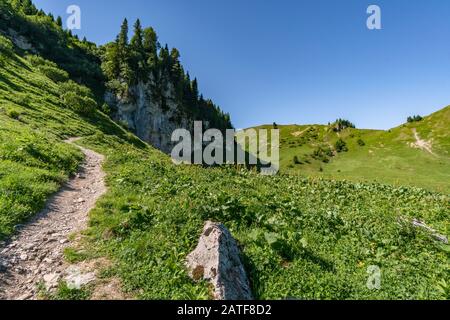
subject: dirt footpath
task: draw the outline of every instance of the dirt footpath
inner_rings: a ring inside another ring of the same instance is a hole
[[[63,254],[65,248],[71,245],[69,235],[78,233],[87,228],[88,216],[89,211],[94,207],[96,202],[106,191],[104,180],[105,175],[102,169],[103,156],[90,150],[80,147],[85,156],[85,160],[81,166],[78,174],[63,186],[61,190],[49,199],[44,210],[37,215],[34,219],[20,229],[16,235],[0,247],[0,299],[17,300],[38,299],[37,284],[43,284],[48,289],[56,288],[58,281],[66,277],[73,279],[77,282],[84,281],[88,282],[95,276],[91,274],[77,274],[78,271],[65,265]],[[70,139],[67,143],[72,143],[77,139]]]

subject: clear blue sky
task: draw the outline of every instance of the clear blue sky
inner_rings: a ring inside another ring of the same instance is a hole
[[[450,1],[438,0],[261,0],[135,0],[120,1],[93,0],[35,0],[36,5],[66,19],[66,7],[71,4],[80,5],[82,12],[82,29],[77,33],[101,45],[114,39],[125,16],[133,23],[138,16],[145,26],[154,26],[162,43],[177,47],[181,51],[183,64],[199,81],[201,91],[230,113],[235,127],[242,128],[266,123],[293,124],[326,123],[340,117],[348,118],[362,128],[374,128],[387,129],[403,123],[408,115],[417,114],[426,115],[450,104]],[[382,12],[382,30],[369,31],[366,27],[366,9],[371,4],[380,5]]]

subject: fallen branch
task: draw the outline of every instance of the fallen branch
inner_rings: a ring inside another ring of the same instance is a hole
[[[438,231],[430,227],[423,222],[415,218],[410,223],[409,219],[400,216],[400,220],[409,224],[411,223],[414,227],[421,229],[427,232],[436,240],[443,243],[448,244],[449,242],[447,237],[438,233]]]

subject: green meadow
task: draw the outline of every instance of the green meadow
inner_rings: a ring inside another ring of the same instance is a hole
[[[89,229],[84,232],[86,247],[92,253],[76,257],[103,256],[112,261],[112,266],[101,272],[104,277],[120,277],[125,292],[139,299],[210,299],[208,283],[195,283],[188,277],[183,260],[195,247],[205,221],[209,219],[224,223],[239,242],[255,297],[261,299],[450,299],[449,246],[437,242],[425,231],[415,228],[408,222],[415,218],[422,220],[442,234],[450,235],[448,132],[448,108],[414,125],[423,139],[433,139],[434,156],[408,146],[413,140],[410,124],[387,132],[351,130],[340,133],[349,148],[324,162],[324,154],[317,152],[314,159],[310,156],[319,144],[334,145],[338,137],[324,126],[282,126],[282,173],[269,178],[254,171],[231,167],[207,168],[196,166],[175,166],[168,157],[117,125],[97,108],[91,109],[90,90],[70,82],[62,72],[44,72],[46,63],[4,48],[0,60],[0,237],[5,239],[13,234],[17,225],[24,223],[41,209],[50,195],[76,171],[83,156],[75,147],[63,143],[69,137],[83,137],[80,144],[104,154],[108,190],[91,213]],[[382,285],[378,291],[367,287],[369,266],[378,266],[382,273]],[[68,90],[82,96],[77,109],[64,103]],[[358,139],[364,140],[365,146],[358,145]],[[298,164],[293,163],[293,156],[298,156]]]
[[[447,194],[450,192],[450,137],[448,133],[450,125],[450,107],[446,107],[418,122],[405,124],[387,131],[347,128],[339,132],[332,131],[332,125],[277,125],[280,132],[280,159],[281,171],[287,174],[294,175],[298,174],[307,177],[317,177],[358,182],[372,182],[387,183],[397,186],[416,186]],[[415,131],[419,138],[429,143],[431,152],[414,146],[416,140]],[[335,144],[341,139],[345,144],[345,150],[338,152]],[[265,125],[255,129],[273,129],[273,125]]]

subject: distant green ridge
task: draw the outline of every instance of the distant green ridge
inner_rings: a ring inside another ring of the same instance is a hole
[[[291,174],[299,174],[312,177],[319,177],[360,182],[367,181],[375,181],[397,185],[406,185],[422,187],[445,193],[450,193],[450,106],[426,117],[420,122],[408,123],[387,131],[377,130],[366,130],[349,128],[339,132],[332,131],[332,126],[320,125],[279,125],[281,141],[280,157],[281,161],[281,172]],[[345,142],[347,151],[336,152],[336,143],[340,138]],[[417,143],[417,137],[424,141],[426,147],[421,148]],[[274,125],[264,125],[256,128],[272,129]],[[326,154],[332,152],[331,156]]]

